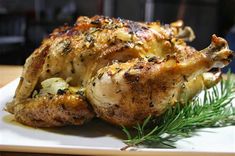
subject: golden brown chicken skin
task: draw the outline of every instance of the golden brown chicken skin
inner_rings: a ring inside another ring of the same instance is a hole
[[[49,127],[53,126],[76,125],[80,125],[87,121],[89,121],[94,115],[89,108],[89,107],[85,101],[78,95],[72,95],[66,94],[64,95],[55,95],[53,96],[49,95],[41,97],[29,99],[26,100],[21,102],[21,104],[15,106],[14,110],[15,118],[22,123],[30,126],[37,127]]]
[[[120,19],[111,18],[100,16],[95,16],[91,18],[85,17],[79,17],[73,27],[65,26],[54,30],[50,36],[43,41],[41,46],[33,52],[31,56],[26,61],[20,82],[17,88],[13,101],[7,104],[6,110],[15,115],[18,121],[31,126],[44,127],[71,125],[80,125],[96,116],[112,124],[130,126],[141,122],[150,115],[157,116],[163,113],[168,106],[174,105],[175,102],[183,102],[183,95],[187,95],[188,99],[192,98],[199,92],[216,84],[220,79],[220,74],[208,72],[213,68],[221,68],[227,65],[232,59],[232,53],[229,49],[226,40],[213,35],[211,45],[206,49],[199,51],[187,45],[185,41],[192,41],[195,37],[190,27],[183,27],[182,21],[178,21],[167,25],[162,25],[158,22],[144,23]]]

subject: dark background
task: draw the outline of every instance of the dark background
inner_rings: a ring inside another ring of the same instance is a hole
[[[185,24],[191,26],[195,32],[197,38],[190,44],[199,50],[205,48],[210,44],[211,35],[215,33],[219,36],[225,37],[228,41],[231,49],[235,51],[235,0],[0,0],[0,64],[24,64],[25,59],[39,46],[43,38],[47,36],[53,29],[66,23],[72,25],[78,16],[82,15],[89,16],[93,16],[97,14],[115,17],[119,17],[132,20],[141,21],[154,21],[158,20],[163,23],[169,23],[179,19],[184,20]],[[235,60],[230,66],[235,73]]]

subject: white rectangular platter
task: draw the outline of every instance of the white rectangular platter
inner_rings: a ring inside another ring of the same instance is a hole
[[[120,149],[126,146],[122,141],[125,137],[124,133],[119,129],[98,120],[95,120],[83,126],[48,129],[40,129],[24,126],[14,120],[13,116],[4,111],[5,104],[10,101],[14,95],[15,89],[18,83],[18,78],[12,82],[0,89],[0,151],[14,151],[25,152],[48,153],[94,155],[166,155],[164,156],[178,155],[235,155],[235,126],[232,126],[220,128],[210,128],[202,129],[192,137],[179,140],[175,145],[177,148],[173,149],[159,148],[131,148],[126,151],[121,151]]]

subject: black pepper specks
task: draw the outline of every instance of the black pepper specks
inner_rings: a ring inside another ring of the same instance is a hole
[[[62,89],[58,89],[57,93],[58,95],[62,95],[66,93],[66,91]]]
[[[80,91],[78,91],[75,93],[83,97],[84,95],[85,97],[85,95],[84,91],[78,90]]]
[[[62,41],[63,47],[63,52],[62,50],[63,54],[67,54],[72,50],[71,45],[70,47],[71,41],[67,39]]]
[[[183,75],[183,77],[184,81],[188,82],[188,80],[186,76],[187,75]]]
[[[104,73],[99,73],[98,77],[99,81],[102,77]]]
[[[121,107],[117,104],[113,105],[117,108],[119,108]]]
[[[70,61],[71,67],[71,73],[74,74],[75,73],[75,69],[72,61]]]
[[[154,107],[154,105],[152,101],[149,103],[149,107]]]
[[[96,20],[92,21],[91,20],[91,24],[96,25],[100,25],[101,23],[99,19]]]
[[[133,69],[143,69],[144,67],[144,65],[142,64],[137,64],[133,66]]]
[[[80,57],[79,57],[81,62],[85,61],[84,60],[84,58],[82,54],[81,53]]]
[[[128,80],[129,82],[134,83],[139,82],[140,78],[140,76],[138,75],[133,75],[128,72],[125,72],[124,74],[124,78]]]
[[[157,57],[155,56],[148,58],[148,62],[157,62]]]
[[[62,110],[66,110],[65,104],[61,104],[61,106]]]

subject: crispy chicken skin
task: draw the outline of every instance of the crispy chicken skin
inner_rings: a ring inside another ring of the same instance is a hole
[[[35,126],[40,127],[60,126],[69,125],[80,125],[89,120],[94,116],[88,109],[89,109],[86,102],[78,95],[74,95],[64,94],[66,95],[61,95],[49,96],[51,95],[25,100],[24,102],[23,100],[21,104],[15,106],[14,111],[16,119],[22,123],[26,124],[27,125],[35,127]]]
[[[6,110],[15,115],[16,120],[30,126],[41,127],[48,127],[70,125],[80,125],[90,120],[95,116],[113,124],[118,125],[130,126],[141,122],[150,115],[157,116],[161,115],[165,111],[167,107],[179,102],[192,98],[203,89],[208,88],[216,84],[221,79],[220,72],[210,72],[211,69],[218,69],[228,65],[233,56],[225,40],[217,36],[213,35],[211,45],[203,50],[199,51],[187,45],[185,41],[192,41],[194,38],[194,34],[190,27],[183,27],[183,22],[179,21],[166,25],[162,25],[158,22],[144,23],[120,19],[111,18],[100,16],[95,16],[91,18],[85,17],[79,17],[73,27],[64,26],[54,30],[48,38],[44,39],[41,46],[32,53],[32,54],[26,61],[20,82],[15,93],[14,100],[6,105]],[[43,83],[51,78],[59,78],[63,79],[63,84],[69,84],[63,90],[59,88],[56,92],[44,92]]]

